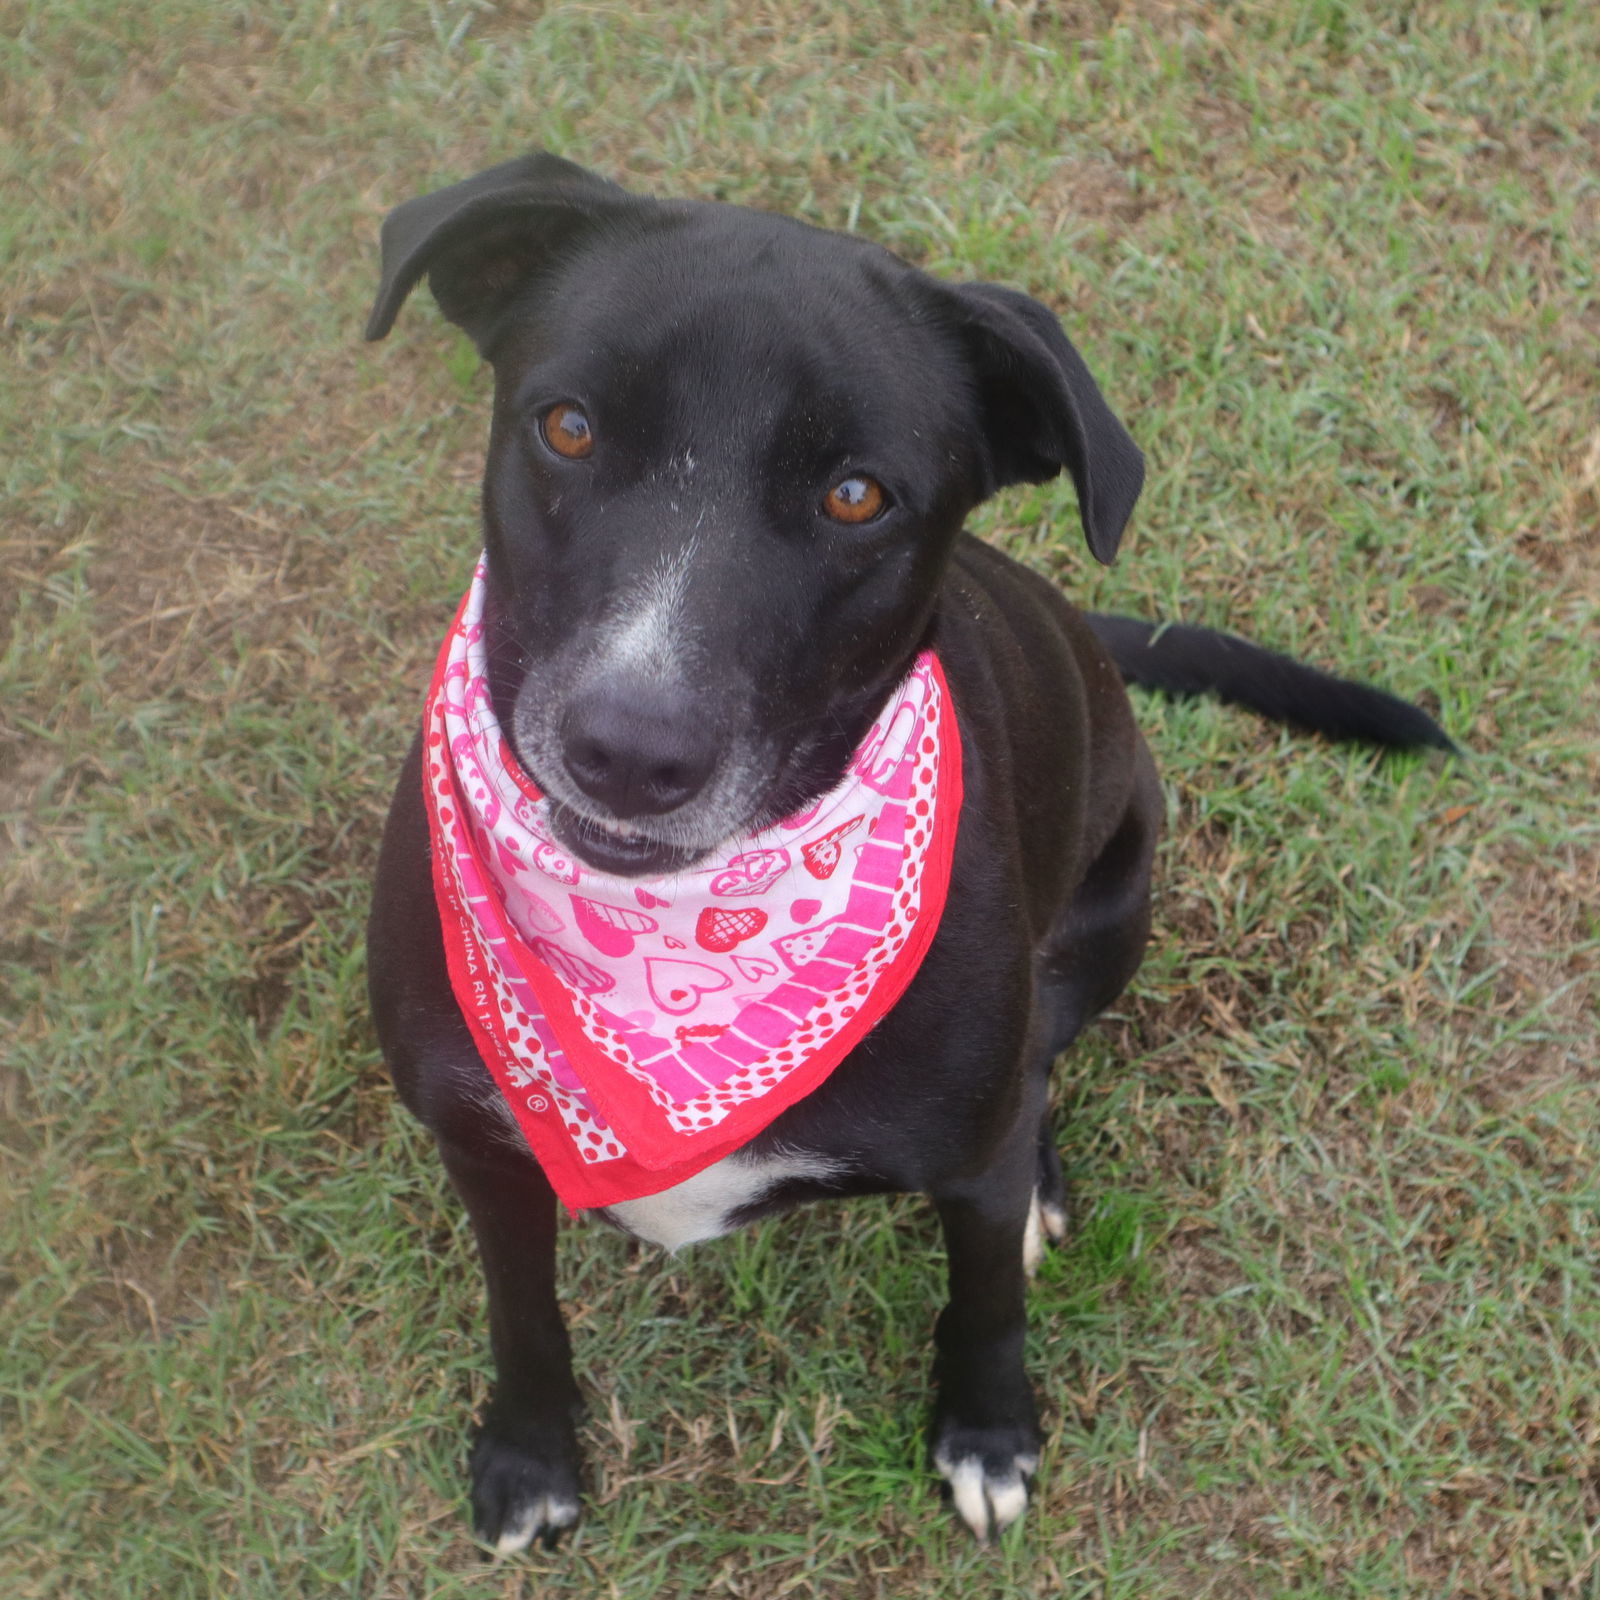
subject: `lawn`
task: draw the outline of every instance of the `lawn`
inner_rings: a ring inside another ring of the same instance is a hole
[[[679,1596],[1424,1597],[1600,1597],[1600,287],[1600,15],[1589,0],[1175,0],[466,2],[7,0],[0,36],[0,441],[0,1592],[8,1597]],[[488,1566],[464,1534],[463,1434],[488,1368],[470,1244],[427,1142],[395,1104],[366,1020],[360,933],[380,823],[438,640],[472,565],[488,379],[423,295],[383,346],[362,344],[381,214],[400,200],[542,143],[643,190],[741,202],[868,234],[936,272],[1019,285],[1055,306],[1149,457],[1150,482],[1116,569],[1092,569],[1066,484],[1004,496],[978,528],[1097,607],[1223,625],[1426,702],[1467,750],[1457,762],[1336,749],[1211,704],[1139,703],[1169,796],[1154,949],[1131,994],[1058,1069],[1059,1139],[1076,1188],[1076,1227],[1033,1288],[1031,1357],[1050,1437],[1034,1508],[994,1550],[955,1526],[921,1464],[929,1335],[942,1284],[936,1229],[915,1199],[816,1209],[669,1259],[579,1222],[563,1238],[567,1303],[590,1410],[591,1511],[563,1551]]]

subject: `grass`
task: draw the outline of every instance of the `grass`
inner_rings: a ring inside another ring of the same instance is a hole
[[[1596,970],[1600,939],[1600,405],[1600,25],[1590,5],[1344,0],[667,4],[10,3],[0,35],[3,519],[0,538],[0,924],[4,991],[0,1589],[9,1596],[938,1596],[1600,1596],[1600,1123]],[[935,1230],[914,1200],[813,1211],[670,1260],[575,1226],[562,1269],[591,1415],[592,1515],[564,1553],[485,1568],[462,1533],[462,1427],[487,1378],[469,1243],[424,1139],[394,1105],[365,1020],[359,934],[379,823],[434,647],[472,558],[487,380],[427,307],[381,348],[359,343],[387,206],[540,142],[648,190],[721,197],[868,233],[939,272],[1021,284],[1056,306],[1151,459],[1151,482],[1118,568],[1089,571],[1066,487],[1014,494],[985,511],[980,528],[1092,604],[1221,623],[1432,702],[1471,755],[1451,765],[1328,749],[1211,705],[1140,705],[1170,796],[1156,946],[1132,994],[1060,1070],[1061,1138],[1080,1214],[1034,1290],[1031,1355],[1052,1437],[1028,1521],[987,1553],[953,1527],[919,1465],[928,1337],[941,1279]]]

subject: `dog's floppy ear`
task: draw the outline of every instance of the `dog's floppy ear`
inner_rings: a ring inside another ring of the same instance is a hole
[[[993,489],[1017,482],[1045,482],[1065,468],[1073,479],[1089,549],[1100,562],[1110,565],[1144,481],[1143,455],[1107,404],[1083,360],[1048,307],[1022,293],[991,284],[940,285],[948,298],[974,370],[988,443]]]
[[[385,337],[407,295],[425,272],[442,311],[483,349],[501,312],[525,277],[577,230],[600,214],[639,203],[618,186],[548,152],[534,152],[441,190],[403,203],[388,214],[381,228],[382,276],[364,337],[374,341]]]

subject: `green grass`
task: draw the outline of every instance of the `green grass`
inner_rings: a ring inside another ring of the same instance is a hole
[[[9,1596],[1228,1596],[1600,1597],[1600,1014],[1600,614],[1600,21],[1591,5],[1331,0],[684,4],[10,3],[0,35],[0,331],[0,595],[0,1183],[0,1591]],[[914,1200],[812,1211],[668,1260],[581,1225],[566,1235],[563,1275],[591,1415],[592,1513],[564,1553],[485,1568],[463,1534],[462,1432],[487,1380],[476,1268],[427,1142],[394,1105],[365,1020],[359,935],[379,824],[437,640],[470,566],[488,383],[420,299],[385,346],[359,343],[387,206],[540,142],[644,189],[745,202],[870,234],[938,272],[1019,284],[1055,305],[1150,457],[1150,484],[1117,569],[1091,571],[1065,486],[1008,495],[979,526],[1089,603],[1228,625],[1433,703],[1471,755],[1454,765],[1328,749],[1212,705],[1140,705],[1170,796],[1155,949],[1131,995],[1059,1071],[1062,1149],[1078,1193],[1077,1231],[1034,1287],[1031,1355],[1052,1437],[1028,1521],[986,1553],[951,1524],[921,1468],[928,1337],[942,1278],[935,1228]]]

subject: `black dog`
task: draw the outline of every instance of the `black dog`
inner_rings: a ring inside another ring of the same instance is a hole
[[[1064,1227],[1063,1181],[1045,1111],[1050,1063],[1129,982],[1144,949],[1161,791],[1121,683],[1124,675],[1184,693],[1209,688],[1322,732],[1402,745],[1449,743],[1421,711],[1218,634],[1079,615],[1047,582],[961,531],[970,509],[1003,486],[1071,473],[1092,554],[1110,562],[1142,484],[1143,460],[1050,311],[1023,294],[985,284],[943,284],[859,239],[724,205],[639,199],[561,159],[536,154],[398,207],[383,225],[383,276],[367,337],[382,338],[420,276],[493,366],[496,391],[483,494],[492,700],[522,764],[551,800],[553,837],[578,862],[619,878],[688,870],[713,848],[789,817],[838,783],[862,736],[923,646],[936,646],[959,717],[965,785],[947,903],[935,937],[899,1002],[817,1088],[735,1153],[678,1187],[610,1209],[629,1232],[673,1247],[820,1196],[915,1190],[933,1197],[949,1249],[949,1300],[937,1322],[932,1456],[966,1522],[982,1538],[1021,1514],[1041,1439],[1023,1362],[1025,1280],[1041,1238]],[[475,1229],[487,1283],[496,1382],[471,1461],[475,1527],[503,1552],[553,1537],[579,1515],[579,1401],[553,1278],[555,1199],[480,1058],[451,988],[431,874],[418,745],[406,760],[384,838],[369,936],[371,999],[384,1052],[404,1102],[431,1130]]]

